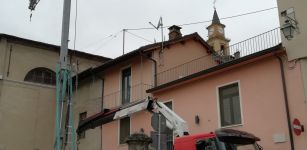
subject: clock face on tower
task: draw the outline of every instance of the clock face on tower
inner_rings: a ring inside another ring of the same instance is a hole
[[[210,28],[208,34],[209,36],[213,34],[214,30],[214,28]]]
[[[222,28],[218,28],[219,33],[224,34],[224,29]]]

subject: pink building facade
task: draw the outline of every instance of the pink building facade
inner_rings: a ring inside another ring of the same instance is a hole
[[[307,106],[304,99],[304,91],[300,66],[288,61],[285,51],[280,42],[279,35],[271,34],[278,40],[271,42],[267,39],[259,38],[269,43],[254,50],[243,47],[239,44],[227,47],[227,55],[222,51],[216,51],[196,33],[181,37],[180,29],[176,30],[177,34],[172,33],[171,27],[170,40],[165,42],[162,49],[160,43],[145,46],[108,62],[101,66],[93,69],[94,73],[104,79],[102,101],[104,109],[112,109],[127,105],[132,102],[144,99],[148,96],[154,97],[161,101],[166,102],[180,116],[187,122],[191,134],[211,132],[219,128],[228,128],[242,130],[250,132],[261,138],[260,144],[267,150],[289,150],[294,148],[298,150],[307,149],[307,135],[304,131],[299,136],[294,134],[292,122],[295,118],[299,119],[303,125],[307,123]],[[151,114],[145,111],[133,114],[127,118],[117,120],[101,125],[101,149],[106,150],[128,150],[127,146],[124,142],[124,138],[130,134],[144,130],[145,134],[150,135],[153,130],[151,126]],[[166,145],[173,139],[166,139]],[[280,29],[269,31],[275,33]],[[250,44],[245,41],[244,45]]]

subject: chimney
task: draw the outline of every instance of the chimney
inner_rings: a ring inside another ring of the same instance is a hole
[[[174,25],[168,28],[169,30],[169,40],[171,40],[182,37],[181,30],[180,32],[181,27]]]

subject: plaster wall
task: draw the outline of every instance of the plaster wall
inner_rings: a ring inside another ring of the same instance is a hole
[[[177,114],[187,121],[192,134],[213,131],[220,126],[218,107],[217,87],[234,82],[239,82],[243,121],[242,125],[231,127],[232,128],[250,132],[261,138],[260,144],[266,149],[275,150],[290,150],[289,134],[286,115],[279,64],[276,58],[272,58],[265,60],[228,71],[206,78],[202,79],[173,88],[160,93],[156,93],[155,96],[165,100],[172,99],[174,108]],[[306,123],[306,106],[304,105],[304,97],[302,91],[302,84],[300,76],[300,70],[299,66],[293,69],[288,68],[289,64],[285,63],[284,65],[286,77],[291,121],[295,118],[299,118],[303,125]],[[294,136],[295,144],[296,149],[301,150],[305,149],[306,145],[306,133],[304,133],[300,136]],[[273,139],[275,135],[285,135],[287,142],[275,143]],[[201,121],[199,125],[195,124],[194,121],[195,115],[199,115]]]
[[[139,56],[125,62],[119,64],[105,71],[104,70],[103,77],[105,82],[104,86],[104,108],[110,108],[121,105],[121,72],[123,69],[131,67],[131,100],[140,100],[140,98],[145,98],[147,94],[146,94],[145,90],[149,88],[153,85],[153,67],[154,67],[153,63],[149,60],[143,57]]]
[[[275,150],[290,150],[289,133],[287,123],[286,113],[279,64],[278,60],[274,57],[271,57],[230,70],[189,82],[154,94],[153,96],[162,101],[167,101],[172,100],[173,104],[173,110],[187,122],[191,134],[210,132],[221,127],[219,119],[217,88],[223,85],[239,81],[242,116],[243,120],[241,125],[229,127],[230,128],[242,130],[250,132],[261,138],[260,144],[266,149]],[[288,93],[291,121],[296,117],[300,119],[303,125],[307,122],[306,115],[306,111],[304,97],[302,93],[302,84],[300,76],[300,66],[289,69],[289,64],[285,62],[284,66],[286,73],[286,81]],[[147,134],[152,130],[150,124],[150,115],[146,111],[131,115],[131,132],[139,131],[140,128],[143,128]],[[108,136],[108,139],[103,138],[103,149],[127,149],[127,147],[117,144],[118,137]],[[113,122],[104,126],[103,135],[118,135],[118,122]],[[306,146],[306,134],[304,131],[300,137],[295,136],[295,145],[298,150],[303,150]],[[285,136],[286,140],[280,143],[275,143],[273,137],[277,135]],[[200,118],[200,124],[196,124],[194,119],[197,114]]]
[[[201,43],[197,41],[192,39],[177,44],[173,44],[169,46],[166,46],[162,54],[162,58],[159,54],[159,50],[155,50],[154,53],[154,59],[158,61],[158,73],[160,73],[169,69],[177,66],[191,61],[192,60],[208,55],[207,50],[204,46],[200,44]]]
[[[54,135],[54,125],[55,103],[54,104],[55,96],[55,88],[51,86],[39,86],[22,82],[13,81],[9,80],[4,80],[3,84],[0,106],[0,148],[9,149],[16,149],[32,150],[36,148],[41,149],[49,149],[53,147]]]
[[[302,80],[304,84],[305,101],[307,101],[307,49],[307,45],[306,41],[307,37],[307,22],[306,17],[307,11],[305,6],[307,5],[307,1],[301,0],[292,1],[286,0],[277,0],[278,7],[279,13],[280,26],[282,27],[286,18],[282,17],[280,13],[290,8],[293,8],[295,13],[295,18],[298,23],[297,25],[298,29],[298,30],[294,32],[293,38],[291,40],[287,40],[284,36],[285,35],[281,35],[283,45],[286,49],[289,61],[297,59],[301,59],[297,62],[301,64]]]
[[[277,0],[278,8],[280,19],[280,26],[282,27],[284,23],[285,19],[280,15],[281,12],[293,7],[295,12],[295,19],[297,20],[298,24],[299,32],[295,32],[294,34],[294,38],[290,40],[285,39],[283,35],[282,36],[281,35],[283,44],[286,48],[289,60],[291,60],[299,58],[307,57],[307,49],[306,51],[307,45],[306,41],[307,37],[307,22],[306,17],[307,11],[305,7],[307,5],[307,1],[303,0],[298,0],[294,1],[288,0]]]
[[[101,112],[102,106],[102,84],[103,86],[102,80],[98,78],[95,76],[91,76],[79,84],[78,89],[78,90],[73,91],[75,92],[74,96],[75,104],[74,109],[75,117],[75,127],[77,128],[78,126],[80,113],[86,112],[87,113],[87,117],[95,114]],[[94,150],[100,150],[101,148],[101,129],[102,128],[98,127],[97,128],[85,131],[85,138],[77,139],[77,146],[79,150],[85,150],[89,149]]]
[[[32,46],[29,44],[22,44],[13,42],[5,38],[1,38],[0,45],[0,74],[3,74],[3,79],[0,79],[0,149],[11,150],[9,149],[17,150],[21,149],[25,150],[42,149],[52,149],[54,144],[55,96],[55,86],[28,82],[23,81],[26,75],[30,70],[39,67],[43,67],[48,68],[54,71],[60,54],[54,50],[44,49],[37,46]],[[80,55],[80,71],[87,69],[86,67],[95,66],[100,63],[103,63],[104,59],[100,62],[81,57]],[[94,108],[87,108],[91,111]],[[98,105],[89,105],[95,107]]]

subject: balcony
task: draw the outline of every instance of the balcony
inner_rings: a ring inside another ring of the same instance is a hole
[[[153,88],[153,86],[146,84],[137,84],[135,85],[130,87],[130,102],[141,100],[146,98],[150,95],[145,91],[151,88]],[[122,91],[117,91],[103,96],[103,108],[106,109],[111,109],[122,105]]]
[[[251,55],[258,52],[263,51],[272,47],[279,45],[281,42],[280,32],[280,28],[276,28],[266,32],[248,39],[232,45],[228,47],[226,47],[224,51],[217,52],[195,59],[162,72],[156,74],[157,82],[157,86],[159,86],[176,80],[196,73],[231,61]]]

